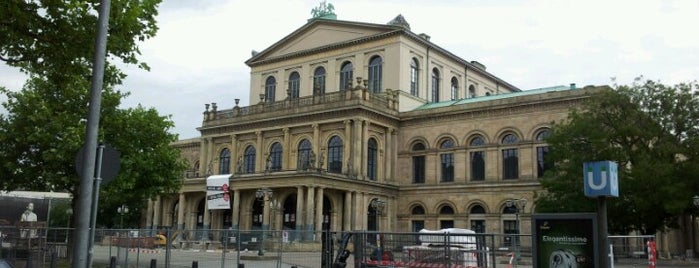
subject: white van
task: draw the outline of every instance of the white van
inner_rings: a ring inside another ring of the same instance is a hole
[[[404,246],[402,252],[401,262],[408,267],[423,267],[423,264],[451,264],[451,267],[491,267],[490,258],[490,252],[484,243],[479,245],[474,231],[466,229],[454,228],[448,228],[439,230],[431,230],[423,229],[419,231],[420,245]]]

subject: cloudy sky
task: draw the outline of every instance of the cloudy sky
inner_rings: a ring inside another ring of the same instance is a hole
[[[467,60],[476,60],[486,65],[488,71],[523,90],[574,83],[579,86],[611,84],[614,77],[619,84],[629,84],[639,75],[668,84],[694,81],[699,78],[699,35],[696,28],[699,24],[699,1],[650,0],[622,1],[574,0],[475,0],[471,1],[443,0],[422,1],[414,0],[330,0],[339,19],[384,24],[401,13],[409,23],[413,32],[429,34],[432,42]],[[261,51],[305,24],[311,16],[311,10],[319,5],[320,0],[289,0],[271,1],[249,0],[165,0],[160,8],[158,36],[141,44],[142,57],[153,69],[149,72],[130,67],[126,68],[129,75],[122,89],[132,92],[123,105],[129,107],[139,104],[155,108],[163,115],[171,115],[176,125],[173,130],[181,139],[197,137],[205,103],[217,102],[220,109],[230,109],[238,97],[244,107],[249,104],[249,69],[243,62],[251,57],[251,50]],[[0,64],[0,86],[18,90],[22,87],[24,76]]]

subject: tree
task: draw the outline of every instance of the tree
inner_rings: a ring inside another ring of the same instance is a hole
[[[571,111],[566,121],[553,124],[551,135],[547,139],[551,149],[548,159],[553,167],[540,181],[546,191],[536,200],[537,212],[572,212],[595,211],[596,204],[595,200],[584,196],[582,181],[582,166],[584,162],[610,160],[619,164],[619,198],[607,198],[609,218],[609,232],[627,233],[633,229],[649,235],[667,226],[676,226],[678,217],[694,209],[691,200],[692,196],[699,193],[699,120],[699,86],[696,82],[669,86],[639,77],[633,84],[626,86],[617,86],[594,93],[580,109]]]
[[[74,200],[78,200],[79,179],[75,170],[75,156],[84,143],[96,29],[98,1],[30,1],[8,0],[0,4],[0,60],[28,74],[29,78],[20,92],[14,92],[0,87],[0,91],[9,98],[3,105],[8,112],[0,117],[0,190],[68,191],[74,195]],[[147,65],[137,59],[139,42],[154,36],[157,31],[155,18],[160,0],[112,0],[106,64],[100,119],[99,141],[112,145],[121,155],[121,168],[116,180],[102,188],[102,208],[126,203],[135,215],[144,204],[143,200],[154,197],[160,193],[175,192],[179,187],[185,166],[177,150],[168,145],[178,137],[168,132],[174,126],[169,117],[158,115],[156,110],[139,107],[120,110],[120,100],[129,94],[115,89],[126,76],[111,62],[115,60],[149,69]],[[109,222],[107,217],[99,217],[100,221]],[[113,209],[100,209],[107,212]]]

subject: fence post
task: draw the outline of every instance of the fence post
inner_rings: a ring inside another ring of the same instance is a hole
[[[117,259],[116,256],[111,256],[110,258],[110,262],[109,267],[111,268],[115,268],[116,266]]]

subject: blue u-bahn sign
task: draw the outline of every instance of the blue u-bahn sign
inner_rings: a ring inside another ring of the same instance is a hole
[[[583,168],[584,172],[584,192],[586,196],[591,197],[606,196],[615,197],[619,197],[618,176],[618,167],[616,163],[611,161],[599,161],[595,162],[585,162]]]

